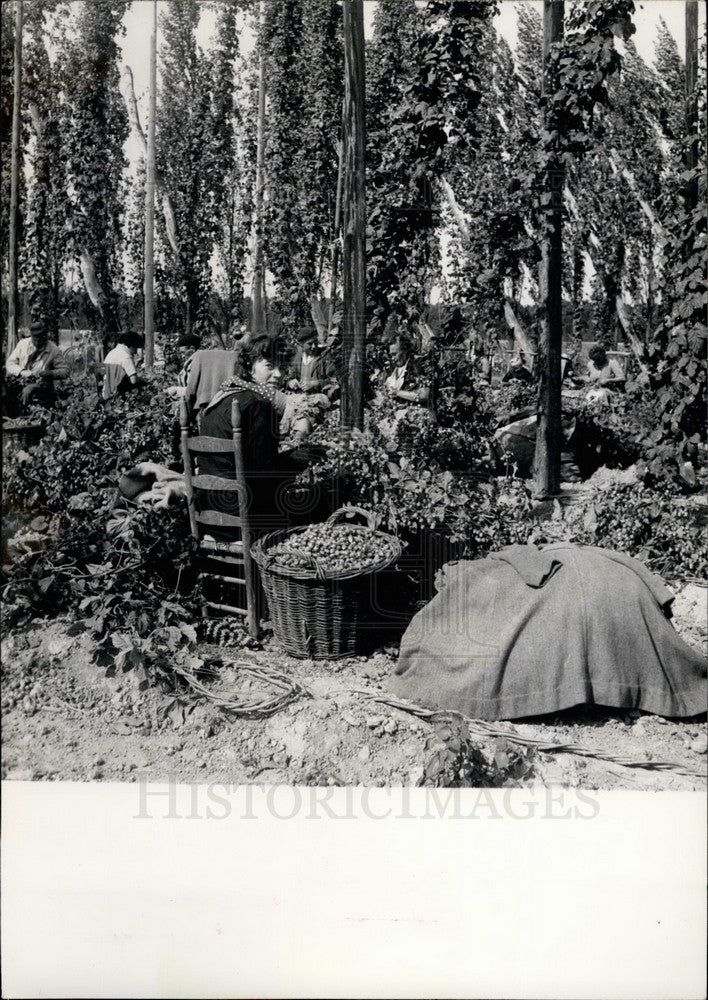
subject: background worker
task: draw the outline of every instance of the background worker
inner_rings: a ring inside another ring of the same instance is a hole
[[[601,345],[595,345],[588,353],[588,368],[587,381],[593,385],[610,388],[624,386],[626,379],[620,366],[615,359],[609,359],[605,350]]]
[[[317,333],[313,327],[305,327],[298,331],[297,338],[298,344],[289,371],[288,389],[304,392],[321,392],[325,382],[331,382],[334,373],[329,353],[318,348]]]
[[[116,395],[122,395],[139,385],[135,361],[135,353],[144,347],[144,336],[136,331],[124,331],[120,334],[118,343],[108,353],[103,360],[105,368],[102,397],[105,401]]]
[[[623,372],[616,360],[608,358],[605,349],[599,345],[595,345],[588,353],[588,370],[586,378],[588,389],[586,396],[587,401],[607,405],[611,402],[613,389],[623,389],[626,380]]]
[[[430,397],[430,386],[423,381],[421,372],[413,356],[413,342],[404,335],[397,334],[389,345],[389,353],[391,358],[392,366],[384,383],[387,390],[393,394],[399,400],[412,403],[428,404]]]
[[[523,351],[519,349],[518,353],[512,360],[509,368],[502,378],[502,382],[518,381],[526,383],[533,383],[534,377],[531,371],[526,364],[526,357]]]
[[[6,397],[4,407],[9,415],[28,405],[52,406],[55,400],[55,382],[66,379],[68,375],[68,367],[58,345],[49,339],[44,324],[39,320],[32,320],[28,336],[20,340],[6,361],[6,374],[11,378],[6,388]]]

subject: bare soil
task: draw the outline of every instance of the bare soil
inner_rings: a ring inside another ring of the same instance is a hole
[[[417,784],[433,751],[429,738],[434,729],[427,720],[373,700],[385,692],[385,683],[395,664],[396,647],[383,648],[371,656],[330,662],[297,660],[283,654],[271,638],[258,650],[231,650],[204,646],[205,653],[222,656],[225,663],[212,689],[257,698],[261,684],[227,662],[262,664],[296,678],[310,693],[265,719],[227,721],[217,707],[204,702],[195,704],[182,720],[177,712],[164,719],[167,696],[153,688],[141,691],[132,673],[108,678],[91,661],[88,640],[67,635],[67,621],[55,620],[9,634],[2,643],[3,778],[19,780],[132,781],[142,778],[194,782],[389,786]],[[592,707],[519,722],[494,724],[496,732],[560,744],[575,744],[599,754],[646,763],[638,767],[567,752],[540,751],[526,783],[594,789],[683,790],[706,788],[706,720],[675,720]],[[674,624],[687,642],[706,651],[706,588],[688,583],[676,596]],[[496,737],[479,738],[479,746],[488,757],[493,753]],[[651,766],[664,760],[677,767],[658,771]]]

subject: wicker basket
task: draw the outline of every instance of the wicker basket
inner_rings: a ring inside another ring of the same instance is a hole
[[[341,659],[355,654],[362,638],[363,615],[369,611],[367,597],[372,576],[392,565],[401,554],[401,545],[397,538],[381,532],[376,532],[388,545],[389,553],[368,566],[349,571],[327,571],[312,557],[312,567],[304,568],[278,565],[269,553],[269,549],[309,527],[303,526],[298,528],[273,532],[258,540],[252,548],[252,557],[259,567],[276,639],[291,656],[310,659]],[[376,530],[373,516],[359,508],[345,506],[329,517],[326,524],[338,524],[346,514],[355,513],[367,519],[367,526],[351,525],[353,530],[369,535]]]

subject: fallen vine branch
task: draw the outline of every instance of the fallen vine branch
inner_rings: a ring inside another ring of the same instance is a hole
[[[503,738],[511,742],[535,748],[538,752],[559,753],[568,753],[614,763],[629,768],[642,768],[650,770],[671,771],[689,777],[705,777],[704,769],[692,769],[677,761],[649,760],[631,757],[622,757],[590,749],[579,744],[565,743],[553,743],[546,740],[522,736],[514,732],[503,729],[493,723],[482,720],[471,720],[462,714],[454,711],[429,710],[410,702],[360,689],[353,689],[351,693],[363,695],[371,700],[409,713],[422,719],[435,720],[453,718],[465,721],[471,733],[481,737]]]
[[[305,687],[285,674],[270,668],[258,667],[244,661],[224,661],[224,665],[240,670],[276,689],[280,694],[249,702],[238,696],[226,697],[213,692],[198,680],[195,675],[177,664],[172,664],[172,672],[184,680],[195,694],[213,704],[229,715],[244,718],[261,718],[269,716],[280,710],[301,697],[310,698],[311,694]]]

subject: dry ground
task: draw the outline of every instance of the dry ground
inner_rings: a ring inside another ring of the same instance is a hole
[[[309,693],[266,719],[227,722],[216,707],[198,703],[185,718],[162,718],[166,697],[155,690],[140,691],[131,673],[108,679],[91,661],[87,639],[66,636],[66,622],[54,621],[13,633],[2,642],[3,779],[97,781],[135,780],[139,777],[231,783],[381,785],[411,785],[418,782],[433,750],[426,744],[433,727],[427,722],[371,699],[383,691],[395,660],[396,648],[383,649],[373,655],[334,662],[299,661],[283,654],[271,639],[262,650],[228,650],[206,647],[207,652],[238,661],[269,665],[297,678]],[[679,768],[665,771],[633,767],[567,752],[539,752],[530,783],[586,788],[669,789],[700,789],[706,787],[706,721],[682,721],[594,708],[572,710],[553,717],[497,724],[498,731],[560,744],[577,743],[597,753],[641,761],[673,761]],[[693,645],[706,648],[706,588],[691,583],[678,592],[674,622],[685,639]],[[214,686],[257,695],[260,683],[225,665]],[[494,736],[479,741],[488,756],[494,750]]]

